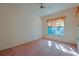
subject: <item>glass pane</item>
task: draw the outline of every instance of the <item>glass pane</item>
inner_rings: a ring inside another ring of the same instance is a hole
[[[49,22],[48,27],[48,35],[52,35],[63,36],[64,34],[64,21],[63,21],[60,19],[56,20],[54,20]]]
[[[48,27],[48,35],[55,35],[55,29],[52,27]]]

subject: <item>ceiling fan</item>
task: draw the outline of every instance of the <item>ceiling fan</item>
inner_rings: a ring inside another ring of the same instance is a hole
[[[52,7],[45,4],[44,3],[40,3],[40,9],[48,8],[52,8]]]
[[[42,4],[44,3],[40,3],[40,9],[46,8],[47,7]]]

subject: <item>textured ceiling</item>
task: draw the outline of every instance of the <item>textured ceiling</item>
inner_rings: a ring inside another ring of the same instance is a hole
[[[23,4],[18,3],[16,4],[0,4],[0,6],[13,7],[21,8],[22,9],[26,9],[24,10],[29,11],[40,16],[44,16],[49,14],[58,12],[62,10],[64,10],[71,7],[78,5],[79,5],[79,4],[73,3],[46,3],[42,4],[47,7],[46,8],[40,9],[40,3],[24,3],[26,4],[22,3]]]
[[[69,3],[71,4],[66,3],[60,4],[62,3],[58,4],[60,3],[56,4],[58,3],[53,3],[51,4],[50,2],[49,4],[43,4],[48,7],[47,8],[41,9],[40,9],[36,12],[41,16],[48,15],[49,14],[58,12],[69,8],[72,7],[79,5],[79,4],[75,4],[71,3],[73,4]]]
[[[36,14],[40,16],[44,16],[49,14],[54,13],[67,9],[71,7],[73,7],[77,5],[79,5],[79,4],[75,3],[43,3],[43,6],[47,7],[45,8],[40,9],[40,5],[42,4],[38,3],[33,4],[35,3],[33,3],[31,4],[22,4],[24,5],[20,4],[19,5],[19,6],[23,6],[25,8],[34,12],[34,14]]]

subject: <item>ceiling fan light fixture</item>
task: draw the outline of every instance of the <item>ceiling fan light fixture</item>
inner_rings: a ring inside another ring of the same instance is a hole
[[[40,8],[45,8],[45,7],[41,5]]]
[[[41,3],[40,8],[44,8],[46,7],[42,4],[44,3]]]

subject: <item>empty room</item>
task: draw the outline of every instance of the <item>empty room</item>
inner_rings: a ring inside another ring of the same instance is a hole
[[[77,3],[4,3],[0,4],[0,56],[78,56],[79,54],[79,45],[78,47],[79,43],[79,4]]]

